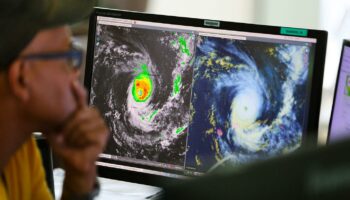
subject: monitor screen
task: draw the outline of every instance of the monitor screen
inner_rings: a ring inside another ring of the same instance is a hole
[[[338,71],[338,75],[336,84],[332,114],[330,123],[329,132],[328,142],[331,143],[348,138],[350,138],[350,42],[346,41],[345,40],[342,50],[341,58]]]
[[[223,165],[237,165],[294,151],[302,145],[305,136],[312,131],[317,132],[321,87],[313,87],[314,84],[322,86],[326,33],[321,31],[252,25],[206,20],[183,18],[97,9],[90,22],[89,46],[85,84],[90,91],[89,102],[101,111],[111,130],[111,137],[98,165],[106,167],[170,177],[181,177],[189,175],[200,175]]]

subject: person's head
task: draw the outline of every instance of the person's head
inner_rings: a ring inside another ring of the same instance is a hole
[[[0,25],[2,28],[0,35],[0,101],[9,103],[3,105],[12,106],[18,113],[18,117],[31,121],[35,128],[42,129],[36,131],[45,131],[54,128],[62,123],[73,113],[76,108],[75,98],[72,89],[73,82],[77,81],[77,71],[75,70],[82,58],[81,52],[73,48],[70,38],[70,32],[66,25],[70,23],[75,22],[87,16],[91,11],[94,4],[94,0],[2,0],[0,3]]]

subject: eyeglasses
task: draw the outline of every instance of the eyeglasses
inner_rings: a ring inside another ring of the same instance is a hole
[[[79,70],[81,67],[83,60],[83,50],[79,48],[74,46],[71,50],[64,52],[53,52],[47,53],[33,54],[25,55],[20,57],[21,59],[30,60],[41,60],[39,59],[46,60],[65,59],[73,70]]]

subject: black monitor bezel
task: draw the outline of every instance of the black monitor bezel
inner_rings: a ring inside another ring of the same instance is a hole
[[[99,8],[95,8],[94,11],[90,17],[89,30],[89,34],[87,52],[84,84],[87,89],[89,94],[90,92],[92,71],[93,67],[93,53],[95,41],[95,36],[97,16],[114,17],[125,19],[139,20],[162,23],[209,28],[230,30],[281,35],[280,31],[282,27],[262,25],[220,21],[220,27],[209,27],[204,25],[205,19],[201,19],[181,17],[170,16],[151,14],[136,12]],[[306,132],[303,136],[302,141],[302,146],[307,143],[309,145],[317,145],[317,138],[321,101],[323,77],[327,40],[327,31],[313,30],[308,29],[308,33],[306,37],[318,39],[315,50],[315,59],[312,77],[312,88],[309,88],[311,92],[310,101],[310,105],[308,113],[308,126]],[[165,182],[172,182],[177,181],[173,178],[153,175],[131,171],[115,169],[99,166],[99,170],[100,176],[115,179],[160,186]]]
[[[328,145],[331,144],[330,138],[331,134],[331,130],[333,118],[335,103],[338,89],[339,79],[341,70],[342,60],[343,62],[344,51],[345,47],[350,47],[350,40],[345,40],[344,38],[342,45],[342,46],[339,63],[338,68],[337,75],[334,92],[333,97],[331,113],[330,118],[328,129],[326,144]]]

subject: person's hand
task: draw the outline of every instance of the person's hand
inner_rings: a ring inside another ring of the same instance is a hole
[[[86,91],[81,85],[76,82],[72,84],[72,89],[76,99],[77,105],[77,109],[63,127],[59,133],[54,133],[46,134],[54,153],[62,160],[66,174],[63,191],[63,196],[71,193],[76,195],[79,194],[84,194],[91,191],[96,180],[96,170],[95,161],[97,160],[98,156],[104,149],[109,133],[108,129],[103,119],[99,113],[95,108],[89,108],[86,102]]]

